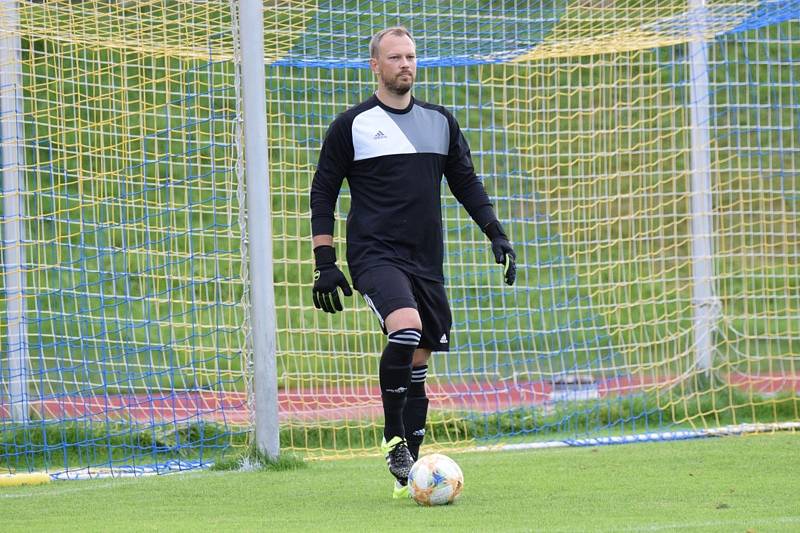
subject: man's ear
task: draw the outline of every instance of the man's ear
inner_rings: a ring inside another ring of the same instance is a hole
[[[371,69],[373,73],[377,74],[377,59],[373,57],[371,57],[369,61],[370,69]]]

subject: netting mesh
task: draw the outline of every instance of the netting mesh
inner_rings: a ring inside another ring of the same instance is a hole
[[[368,310],[356,300],[340,318],[316,314],[306,296],[311,263],[295,282],[295,261],[307,257],[308,213],[304,202],[325,128],[336,115],[374,92],[374,78],[366,67],[366,46],[375,28],[404,23],[416,36],[420,67],[415,96],[450,107],[472,146],[474,162],[520,255],[519,279],[513,290],[503,287],[484,238],[448,192],[443,196],[447,251],[445,270],[455,322],[450,354],[434,354],[427,387],[434,411],[428,429],[428,443],[471,442],[471,438],[568,438],[797,418],[796,335],[792,317],[798,308],[796,210],[792,197],[798,185],[795,117],[785,111],[799,95],[789,80],[798,52],[795,4],[715,2],[692,10],[684,3],[567,2],[445,6],[430,2],[382,10],[369,1],[322,6],[295,48],[268,68],[268,96],[274,189],[283,211],[275,237],[287,244],[275,259],[286,266],[280,280],[279,301],[293,310],[279,325],[283,349],[279,375],[286,390],[282,413],[292,421],[290,447],[322,453],[370,449],[382,424],[376,366],[383,341]],[[693,234],[692,131],[708,131],[711,185],[713,233]],[[696,261],[709,259],[714,267],[713,327],[703,334],[696,329]],[[707,61],[710,86],[699,102],[710,111],[705,123],[692,124],[692,61]],[[713,336],[713,364],[709,370],[698,365],[698,336]],[[698,238],[712,242],[713,257],[693,257],[692,242]],[[707,39],[707,59],[693,56],[690,40]],[[346,183],[337,218],[343,222],[349,206]],[[774,195],[764,175],[772,173],[783,190]]]
[[[428,376],[428,446],[470,444],[482,439],[558,439],[751,422],[797,421],[800,294],[798,84],[800,2],[621,2],[602,0],[530,2],[390,2],[362,0],[337,2],[264,1],[267,120],[282,447],[316,456],[372,451],[383,427],[376,376],[384,340],[369,309],[357,298],[347,300],[345,312],[332,317],[314,310],[310,296],[312,272],[308,192],[326,126],[343,110],[369,97],[376,87],[366,61],[369,38],[385,26],[404,23],[416,37],[420,66],[415,96],[450,108],[471,144],[473,160],[518,253],[518,282],[506,288],[483,235],[444,187],[445,273],[454,319],[450,353],[434,353]],[[116,465],[184,458],[206,460],[244,444],[250,431],[247,242],[242,165],[235,2],[155,1],[7,2],[0,4],[3,147],[3,282],[0,303],[2,457],[9,468]],[[693,161],[699,150],[710,158],[711,211],[693,212]],[[711,304],[711,367],[698,365],[697,309]],[[713,300],[697,301],[697,263],[712,262]],[[342,244],[349,196],[346,184],[337,211],[336,239]],[[708,89],[698,96],[691,64],[707,63]],[[712,243],[710,256],[692,255],[698,238]],[[712,220],[711,233],[691,229],[698,215]],[[694,123],[691,110],[700,104],[709,111],[704,123]],[[704,147],[692,139],[698,128],[709,134]],[[703,41],[704,57],[689,43]]]

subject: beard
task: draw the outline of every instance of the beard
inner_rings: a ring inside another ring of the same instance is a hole
[[[401,74],[390,80],[385,80],[384,84],[387,90],[399,96],[404,95],[410,91],[414,82],[413,74],[409,73],[407,75],[407,79]]]

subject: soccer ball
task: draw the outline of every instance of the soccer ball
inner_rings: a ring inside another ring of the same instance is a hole
[[[462,471],[455,461],[443,454],[431,454],[421,458],[415,462],[410,471],[408,481],[410,496],[420,505],[427,506],[451,504],[460,494],[464,483]]]

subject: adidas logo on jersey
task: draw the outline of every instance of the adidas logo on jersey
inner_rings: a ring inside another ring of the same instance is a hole
[[[374,135],[373,139],[377,140],[381,140],[389,138],[380,130],[379,129],[375,135]]]
[[[443,344],[448,342],[448,338],[447,338],[446,334],[443,334],[439,341],[442,345]]]

